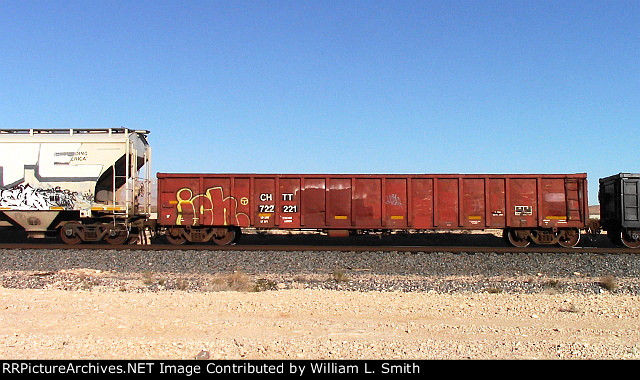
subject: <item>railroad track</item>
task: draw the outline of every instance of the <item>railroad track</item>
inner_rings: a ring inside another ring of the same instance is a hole
[[[58,244],[8,243],[0,244],[0,249],[58,250],[63,249],[102,250],[141,250],[160,251],[164,250],[205,251],[315,251],[364,252],[378,251],[387,252],[406,252],[410,253],[425,252],[481,253],[491,252],[498,253],[588,253],[611,254],[621,254],[638,253],[640,258],[640,250],[632,250],[627,248],[607,247],[578,247],[570,248],[543,246],[533,246],[522,248],[503,246],[431,246],[397,245],[309,245],[287,244],[242,244],[226,246],[220,246],[209,244],[198,244],[180,245],[160,244],[144,245],[140,244],[124,245],[96,244],[84,244],[74,245]]]

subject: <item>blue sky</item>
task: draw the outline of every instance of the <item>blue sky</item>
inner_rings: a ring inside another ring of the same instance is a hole
[[[154,150],[153,171],[180,172],[328,173],[589,173],[591,204],[597,203],[597,178],[621,172],[640,172],[638,149],[640,130],[640,1],[453,0],[247,1],[110,1],[106,0],[62,1],[3,0],[0,5],[0,128],[101,128],[125,126],[134,129],[148,129]]]

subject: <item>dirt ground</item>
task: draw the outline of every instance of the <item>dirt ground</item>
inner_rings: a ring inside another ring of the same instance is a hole
[[[294,253],[271,255],[247,252],[134,252],[121,253],[86,251],[69,252],[7,251],[2,258],[3,281],[0,285],[0,360],[29,359],[86,359],[166,360],[177,359],[242,360],[310,360],[371,359],[375,360],[492,359],[640,359],[640,297],[637,290],[637,256],[629,255],[570,254],[564,255],[429,254],[417,255],[370,253]],[[286,280],[288,285],[262,291],[214,288],[210,274],[229,273],[240,264],[252,276],[271,279],[279,285]],[[358,283],[347,290],[332,282],[333,289],[319,288],[334,268],[351,268],[347,276]],[[589,285],[610,274],[621,283],[616,292]],[[411,290],[412,281],[442,284],[481,284],[467,287],[435,286]],[[543,282],[565,285],[545,290],[531,290],[532,285]],[[147,272],[157,276],[153,285],[148,284]],[[180,286],[184,278],[197,288]],[[386,284],[381,289],[363,284]],[[407,285],[395,292],[395,284]],[[166,285],[159,286],[159,277]]]
[[[99,290],[19,289],[0,288],[0,359],[196,359],[412,359],[640,359],[640,297],[604,292],[600,294],[456,294],[385,292],[364,292],[301,289],[254,292],[223,291],[209,292],[164,291],[134,293],[108,289]]]

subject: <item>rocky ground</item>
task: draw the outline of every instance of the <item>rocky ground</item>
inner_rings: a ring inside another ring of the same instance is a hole
[[[292,252],[228,251],[203,251],[31,250],[0,250],[0,359],[288,359],[640,359],[640,258],[639,254],[547,253],[508,254],[490,253],[436,253],[305,251]]]

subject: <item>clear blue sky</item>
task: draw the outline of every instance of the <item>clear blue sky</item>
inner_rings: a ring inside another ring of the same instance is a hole
[[[153,171],[172,172],[334,173],[562,173],[587,172],[590,180],[590,203],[596,204],[598,178],[621,172],[640,172],[640,1],[454,0],[430,1],[380,0],[151,1],[65,0],[55,1],[3,0],[0,6],[0,128],[101,128],[125,126],[134,129],[149,129],[154,151]]]

